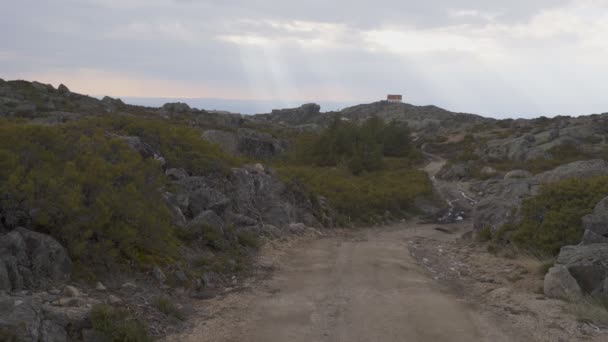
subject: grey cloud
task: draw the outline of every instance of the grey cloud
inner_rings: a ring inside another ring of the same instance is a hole
[[[249,87],[252,92],[276,93],[279,98],[283,86],[290,89],[289,96],[308,93],[316,87],[338,87],[353,100],[367,101],[378,98],[386,91],[402,91],[412,102],[441,105],[454,110],[500,115],[515,114],[577,114],[601,110],[608,102],[592,90],[608,72],[607,66],[589,64],[593,56],[606,53],[595,49],[593,41],[584,44],[585,52],[578,53],[573,49],[581,47],[581,36],[567,31],[545,36],[535,36],[517,31],[518,25],[525,25],[536,15],[573,2],[565,0],[514,0],[510,1],[454,0],[401,1],[393,0],[310,0],[303,2],[271,0],[230,0],[206,1],[184,0],[65,0],[45,1],[21,0],[5,4],[0,29],[0,60],[3,73],[14,76],[43,74],[50,70],[94,69],[134,77],[240,88]],[[437,39],[446,39],[454,45],[453,35],[498,46],[491,60],[484,63],[479,54],[487,51],[447,48],[443,51],[391,51],[391,47],[380,44],[365,46],[364,32],[385,29],[438,33]],[[297,21],[339,25],[338,36],[330,39],[325,32],[291,28]],[[261,37],[276,43],[274,47],[238,44],[222,38],[227,36]],[[318,38],[328,38],[324,46],[312,48],[298,41],[312,41]],[[563,66],[580,70],[580,75],[560,71]],[[549,78],[560,79],[560,86],[538,80]],[[570,94],[581,89],[587,90],[576,99]],[[450,30],[459,25],[469,29],[463,32]],[[569,64],[558,63],[560,57]]]

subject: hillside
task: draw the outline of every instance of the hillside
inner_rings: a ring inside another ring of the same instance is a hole
[[[326,126],[337,114],[343,118],[357,122],[364,121],[373,117],[377,117],[387,122],[391,121],[406,122],[414,131],[437,128],[456,128],[479,123],[495,121],[493,119],[485,118],[478,115],[462,113],[454,113],[435,106],[417,106],[405,103],[390,103],[385,101],[363,104],[346,108],[338,112],[331,112],[321,113],[319,105],[311,104],[306,104],[298,108],[275,110],[271,113],[255,115],[252,120],[295,126],[307,127]]]
[[[553,311],[527,306],[543,285],[544,298],[585,299],[585,321],[577,322],[569,316],[560,319],[571,341],[579,341],[587,320],[598,326],[607,322],[608,312],[599,304],[608,292],[608,237],[606,207],[608,196],[608,113],[590,116],[499,120],[427,106],[381,102],[350,107],[338,112],[322,113],[315,103],[253,116],[194,109],[183,103],[168,103],[158,108],[129,105],[109,97],[98,99],[36,82],[0,80],[0,341],[145,341],[179,335],[192,327],[193,320],[207,334],[207,300],[230,306],[230,293],[243,291],[242,320],[249,319],[272,298],[308,293],[301,285],[321,278],[321,293],[332,298],[331,304],[361,314],[334,291],[359,292],[358,284],[345,284],[336,274],[365,281],[365,291],[372,288],[390,301],[374,312],[398,314],[389,303],[409,303],[410,293],[402,291],[404,282],[446,283],[456,296],[482,303],[487,310],[509,311],[515,298],[501,293],[518,293],[518,310],[534,312],[532,323],[505,317],[505,323],[522,324],[533,334],[535,325],[548,326],[559,302],[547,301]],[[307,241],[311,242],[294,249],[310,277],[279,269],[289,281],[270,290],[255,285],[270,277],[274,267],[257,259]],[[432,288],[428,292],[455,310],[445,317],[457,317],[461,311],[493,321],[497,313],[479,312]],[[548,327],[538,339],[551,342],[566,333]],[[320,255],[333,271],[326,274],[313,267]],[[219,326],[234,324],[218,310]],[[422,300],[420,314],[437,315]],[[475,326],[465,321],[466,336],[476,335]],[[468,270],[497,274],[491,281]],[[404,335],[418,331],[411,324],[402,326]],[[305,310],[275,304],[277,310]],[[333,316],[322,306],[314,314]],[[187,338],[200,341],[201,334],[194,332]],[[361,334],[384,334],[372,328]],[[275,324],[272,316],[264,316],[264,322]],[[496,335],[514,336],[497,328]],[[384,281],[376,282],[380,266]],[[381,261],[387,255],[395,255],[389,262]]]

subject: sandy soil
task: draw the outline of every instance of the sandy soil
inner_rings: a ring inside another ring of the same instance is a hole
[[[431,275],[409,254],[408,243],[412,237],[444,238],[445,234],[427,225],[418,225],[409,223],[387,228],[380,228],[310,241],[290,249],[281,261],[276,260],[274,276],[245,291],[231,294],[223,298],[199,303],[201,315],[196,325],[184,334],[169,337],[166,341],[528,341],[510,329],[451,293],[433,280]]]

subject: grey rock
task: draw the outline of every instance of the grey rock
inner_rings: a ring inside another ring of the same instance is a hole
[[[529,178],[518,178],[506,177],[502,180],[491,180],[475,184],[476,190],[484,195],[477,205],[473,214],[474,226],[477,230],[489,227],[494,232],[506,223],[515,223],[520,219],[519,212],[523,200],[536,195],[541,185],[573,178],[583,179],[603,175],[608,175],[608,161],[599,160],[580,161],[562,165],[554,169]],[[585,218],[592,226],[593,217]],[[602,225],[599,223],[597,230]],[[599,222],[603,220],[598,218]]]
[[[556,182],[572,178],[584,179],[599,176],[608,175],[608,162],[601,159],[594,159],[596,160],[579,161],[559,166],[553,170],[542,173],[535,176],[534,179],[538,182],[543,184]]]
[[[178,270],[174,272],[175,279],[176,278],[180,283],[184,284],[187,283],[188,279],[187,275],[186,274],[183,270]]]
[[[41,337],[40,342],[63,342],[68,341],[68,335],[65,329],[60,325],[50,320],[45,320],[41,322],[40,333]]]
[[[230,203],[230,200],[221,192],[212,188],[203,185],[199,190],[190,194],[189,199],[189,204],[187,211],[193,218],[204,212],[210,210],[214,211],[219,215],[223,214],[223,213]]]
[[[455,164],[447,164],[437,173],[436,177],[444,180],[455,181],[464,180],[470,177],[470,168],[466,164],[460,163]]]
[[[556,265],[549,270],[544,279],[544,294],[550,297],[571,300],[581,299],[582,295],[582,291],[576,280],[565,266],[560,265]]]
[[[114,295],[109,295],[107,299],[107,302],[112,305],[116,305],[122,303],[122,299]]]
[[[518,217],[518,211],[521,206],[523,199],[531,196],[537,192],[537,187],[535,183],[528,179],[507,179],[505,180],[487,181],[480,184],[480,188],[484,195],[475,208],[473,215],[475,229],[479,230],[488,227],[494,232],[504,224],[514,222]]]
[[[497,174],[497,170],[492,167],[486,166],[481,169],[481,174],[485,176],[493,176]]]
[[[289,224],[287,227],[287,231],[292,234],[299,235],[301,235],[305,232],[307,228],[305,224],[303,223],[292,223],[294,224]]]
[[[124,109],[126,106],[124,102],[120,99],[114,99],[110,97],[106,96],[101,100],[102,104],[106,110],[106,111],[111,113],[116,112],[121,109]]]
[[[171,180],[176,181],[181,180],[189,176],[187,172],[183,169],[170,168],[165,171],[165,175]]]
[[[60,92],[58,93],[65,94],[69,94],[70,92],[69,88],[63,84],[60,84],[58,88],[56,89]]]
[[[172,113],[183,113],[190,112],[191,110],[190,106],[185,103],[177,102],[175,103],[168,103],[164,104],[162,108],[166,111]]]
[[[79,330],[90,327],[90,322],[89,320],[91,311],[91,307],[61,307],[45,304],[41,306],[44,318],[51,321],[56,324],[63,327],[69,327],[74,330]]]
[[[605,238],[608,238],[608,196],[599,202],[595,207],[592,214],[586,215],[582,219],[583,228]]]
[[[121,285],[121,288],[127,290],[132,290],[137,289],[137,285],[135,283],[131,282],[126,282]]]
[[[608,276],[608,244],[597,244],[570,246],[566,246],[562,248],[556,260],[556,264],[565,266],[578,283],[584,293],[595,295],[599,295],[603,290],[605,280]]]
[[[72,264],[67,252],[57,241],[50,236],[30,231],[23,228],[19,228],[0,237],[0,261],[3,265],[0,269],[0,283],[8,290],[6,286],[10,281],[10,290],[47,288],[54,284],[60,284],[69,280]],[[8,275],[8,282],[4,276]]]
[[[232,224],[237,227],[248,226],[252,226],[257,224],[258,222],[254,219],[250,217],[243,215],[231,212],[227,212],[225,216],[228,223]]]
[[[207,226],[220,229],[224,228],[224,222],[221,217],[218,216],[213,210],[208,210],[201,213],[191,221],[188,224],[189,227],[200,226]]]
[[[98,291],[107,291],[107,289],[104,285],[103,283],[99,282],[97,282],[96,285],[95,289]]]
[[[238,154],[238,139],[236,133],[234,132],[222,130],[208,130],[203,132],[202,137],[209,142],[217,145],[223,150],[229,153],[234,154]]]
[[[0,327],[13,334],[17,341],[27,341],[36,342],[40,340],[41,336],[40,332],[42,317],[40,303],[30,297],[17,298],[8,296],[0,296]]]
[[[63,295],[69,297],[80,297],[80,292],[76,287],[68,285],[69,286],[65,286],[63,291]]]
[[[158,266],[154,266],[152,272],[153,275],[155,279],[161,283],[164,283],[166,279],[166,275],[164,273]]]
[[[281,141],[272,137],[272,135],[266,133],[262,133],[252,129],[242,128],[237,131],[237,136],[238,142],[237,149],[240,154],[251,157],[261,159],[267,159],[275,156],[281,153],[285,150],[285,147]]]
[[[593,231],[586,229],[583,235],[583,237],[581,243],[583,245],[602,243],[608,243],[608,237],[603,236],[598,234]]]
[[[524,170],[514,170],[507,172],[504,177],[504,179],[521,179],[530,178],[534,176],[531,172]]]

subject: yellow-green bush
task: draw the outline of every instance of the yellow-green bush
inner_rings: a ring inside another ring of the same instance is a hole
[[[417,197],[432,197],[432,185],[426,174],[420,170],[404,169],[380,171],[367,173],[357,176],[342,168],[302,166],[283,166],[278,168],[279,173],[284,180],[301,184],[310,192],[324,196],[328,199],[330,204],[338,213],[345,222],[351,221],[363,223],[374,221],[374,217],[381,216],[388,212],[395,216],[408,212],[417,211],[413,203]]]
[[[92,276],[91,266],[105,270],[116,262],[133,261],[137,264],[170,261],[177,256],[177,241],[174,237],[171,214],[160,191],[166,182],[160,164],[152,158],[145,159],[116,135],[136,135],[166,158],[169,167],[182,167],[194,173],[221,172],[236,164],[236,159],[226,155],[216,147],[204,141],[197,130],[156,119],[120,117],[90,119],[59,126],[43,126],[0,120],[0,212],[6,226],[27,226],[56,238],[68,249],[79,270],[85,270]]]

